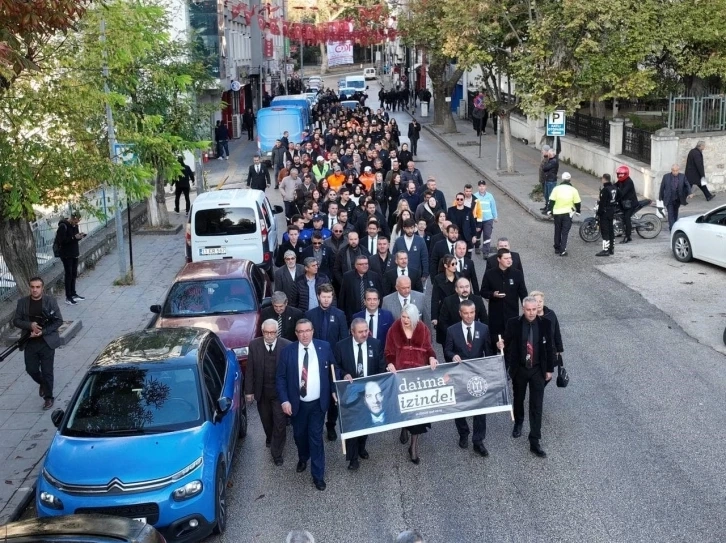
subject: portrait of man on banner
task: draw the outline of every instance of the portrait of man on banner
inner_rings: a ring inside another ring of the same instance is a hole
[[[391,374],[390,378],[373,377],[356,379],[351,383],[337,383],[345,387],[344,391],[341,397],[341,406],[344,407],[342,415],[342,424],[346,432],[392,424],[400,421],[397,403],[397,394],[395,388],[396,382]]]

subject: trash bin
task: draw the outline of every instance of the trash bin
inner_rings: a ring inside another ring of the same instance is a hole
[[[425,102],[421,102],[421,117],[428,117],[428,113],[429,105]]]

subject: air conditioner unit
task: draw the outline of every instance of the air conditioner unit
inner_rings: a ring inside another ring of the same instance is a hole
[[[232,117],[232,139],[239,139],[242,134],[242,116],[239,114],[233,114]]]

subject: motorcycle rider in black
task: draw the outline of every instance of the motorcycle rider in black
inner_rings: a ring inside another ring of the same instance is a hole
[[[638,199],[634,184],[629,175],[629,168],[626,166],[621,166],[616,169],[617,181],[617,186],[621,194],[621,207],[623,211],[624,236],[620,243],[627,243],[632,241],[631,235],[632,231],[632,225],[631,218],[635,211],[638,204]]]
[[[598,206],[597,213],[602,236],[602,250],[595,255],[599,257],[614,255],[614,226],[613,222],[616,211],[621,206],[621,195],[620,191],[616,185],[612,183],[611,176],[606,173],[601,178],[603,184],[599,194]]]

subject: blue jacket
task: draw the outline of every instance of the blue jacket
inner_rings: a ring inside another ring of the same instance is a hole
[[[350,335],[346,317],[343,311],[332,305],[326,310],[328,314],[327,321],[327,333],[323,337],[323,309],[319,306],[305,312],[305,317],[311,321],[314,329],[313,337],[318,340],[327,342],[331,345],[335,345],[339,341]]]
[[[429,275],[429,254],[424,237],[414,235],[410,250],[406,249],[405,236],[402,235],[396,239],[391,253],[394,255],[399,251],[405,251],[408,255],[408,267],[419,271],[424,278]]]
[[[298,360],[298,349],[300,344],[296,341],[288,345],[281,351],[276,370],[276,389],[280,403],[290,402],[292,408],[292,417],[297,414],[300,404],[300,376]],[[320,407],[323,412],[327,412],[332,394],[332,385],[331,364],[335,364],[335,359],[330,345],[326,342],[313,339],[311,344],[315,347],[318,360],[320,376]]]
[[[381,344],[381,350],[385,349],[386,338],[389,330],[395,321],[393,314],[390,311],[380,308],[378,310],[378,323],[377,332],[375,337]],[[361,318],[368,322],[368,313],[365,309],[353,315],[353,319]]]

